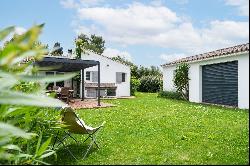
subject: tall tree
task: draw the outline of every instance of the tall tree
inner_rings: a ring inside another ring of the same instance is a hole
[[[104,52],[105,48],[105,42],[101,36],[91,35],[90,40],[90,46],[93,51],[98,54],[102,54]]]
[[[62,56],[63,54],[63,47],[61,47],[59,42],[56,42],[54,45],[52,50],[50,54],[53,56]]]
[[[105,41],[101,36],[91,35],[90,38],[86,35],[84,34],[80,34],[75,40],[76,49],[75,50],[78,59],[79,58],[80,58],[82,52],[83,54],[86,50],[90,50],[98,54],[102,54],[104,52],[105,48]]]

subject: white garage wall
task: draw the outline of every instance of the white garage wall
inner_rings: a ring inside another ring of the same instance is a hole
[[[166,67],[168,68],[164,67],[163,68],[163,90],[166,91],[176,91],[175,87],[174,86],[173,78],[174,74],[174,71],[176,68],[175,64],[174,66]]]
[[[240,109],[241,108],[249,109],[249,52],[248,54],[242,55],[238,60],[238,66],[239,64],[238,73],[239,76],[238,81],[238,88],[239,86],[238,93],[238,97],[239,101],[238,105]]]
[[[189,100],[192,102],[202,102],[202,66],[210,64],[228,62],[236,60],[238,61],[238,107],[244,109],[249,109],[249,53],[238,53],[222,57],[218,57],[210,59],[193,62],[189,62],[190,66],[189,75],[190,79],[189,84]],[[175,65],[167,67],[163,67],[163,81],[164,79],[163,88],[164,90],[169,91],[174,89],[173,80],[172,82],[173,76],[173,71],[176,67],[176,65]]]

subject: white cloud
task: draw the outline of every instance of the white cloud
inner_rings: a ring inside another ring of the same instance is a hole
[[[77,13],[78,25],[74,26],[78,34],[79,32],[95,34],[103,36],[106,42],[113,42],[128,46],[131,45],[149,45],[174,49],[186,55],[192,55],[209,51],[242,43],[249,41],[249,21],[215,20],[211,21],[206,28],[199,28],[194,26],[190,19],[188,19],[181,17],[167,7],[162,5],[161,0],[157,0],[152,4],[133,3],[123,7],[82,7],[78,8]],[[161,58],[167,57],[170,59],[169,55],[161,55]],[[173,57],[179,57],[178,54],[174,54]]]
[[[160,59],[164,60],[165,62],[169,62],[177,60],[181,58],[187,57],[188,56],[182,53],[178,54],[173,53],[175,54],[162,54],[160,55]]]
[[[249,0],[225,0],[226,5],[230,5],[233,6],[238,7],[239,13],[240,15],[245,16],[249,16]]]
[[[79,4],[74,0],[61,0],[60,3],[64,8],[75,9],[73,8],[78,8],[79,6]]]
[[[89,7],[90,6],[95,6],[101,3],[102,2],[104,1],[102,0],[80,0],[80,4],[83,6]]]
[[[15,27],[14,34],[16,34],[20,35],[26,32],[28,30],[22,27]]]
[[[5,39],[1,41],[0,46],[1,48],[3,46],[5,42],[11,40],[12,39],[14,34],[20,35],[26,32],[28,30],[22,27],[15,27],[14,31],[8,35]]]
[[[119,56],[124,58],[130,61],[132,61],[132,57],[129,53],[125,51],[121,51],[116,49],[110,48],[106,48],[104,51],[103,55],[109,57],[115,57]]]
[[[65,8],[73,9],[77,9],[81,7],[88,7],[95,6],[101,3],[104,0],[60,0],[60,4]]]

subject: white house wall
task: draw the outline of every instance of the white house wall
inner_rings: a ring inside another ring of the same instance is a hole
[[[93,53],[89,53],[89,55],[84,54],[82,57],[83,60],[92,60],[99,61],[100,63],[100,82],[103,83],[115,83],[116,87],[117,85],[116,96],[130,96],[130,67],[114,61],[105,57],[98,55],[97,55]],[[116,72],[121,72],[126,73],[126,81],[118,84],[116,82]],[[98,66],[93,66],[95,67],[92,67],[85,69],[84,74],[84,78],[86,78],[86,72],[89,71],[98,71]],[[88,83],[92,81],[89,81],[85,80],[86,83]]]
[[[238,107],[241,108],[245,109],[249,109],[249,53],[240,53],[242,54],[232,55],[222,57],[210,59],[194,62],[188,63],[190,64],[189,77],[190,78],[189,85],[189,100],[192,102],[202,102],[202,66],[205,65],[219,63],[228,62],[236,60],[238,61]],[[174,66],[163,67],[163,81],[164,79],[163,85],[163,89],[166,91],[171,91],[175,89],[174,87],[173,80],[173,71],[175,70],[176,66],[177,65],[172,65]]]

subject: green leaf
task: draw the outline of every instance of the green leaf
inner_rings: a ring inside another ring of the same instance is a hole
[[[48,151],[48,152],[40,156],[39,158],[42,158],[40,159],[48,157],[54,154],[56,152],[54,151]]]
[[[4,149],[13,150],[21,151],[21,149],[16,145],[11,144],[3,146]]]
[[[36,161],[38,163],[40,163],[44,165],[50,165],[50,164],[40,160],[33,160]]]
[[[39,150],[41,144],[42,136],[43,135],[41,131],[39,137],[36,148],[36,150],[35,154],[38,156],[37,154]]]
[[[36,134],[32,133],[27,133],[21,129],[16,127],[9,124],[0,122],[0,136],[4,136],[9,135],[17,137],[21,137],[23,138],[30,139],[31,137],[32,136]]]
[[[0,86],[0,90],[3,89],[9,88],[16,84],[18,80],[12,75],[6,72],[4,72],[0,70],[0,83],[1,81]]]
[[[13,31],[14,31],[15,27],[13,26],[9,26],[11,27],[8,27],[4,29],[1,31],[0,32],[0,41],[1,41]]]
[[[29,154],[24,154],[22,153],[16,156],[19,158],[31,158],[33,156]]]
[[[39,76],[24,75],[20,75],[18,76],[20,80],[24,81],[37,82],[44,83],[57,82],[69,79],[75,76],[76,75],[78,74],[76,73],[68,73],[66,74],[60,74],[59,76],[59,74],[51,76],[41,76],[37,75]]]
[[[47,139],[42,145],[39,149],[38,153],[37,151],[37,156],[40,156],[45,152],[49,145],[51,141],[51,137]]]
[[[66,105],[66,104],[61,101],[60,100],[51,98],[44,95],[40,95],[28,94],[19,92],[11,91],[2,91],[4,92],[0,93],[0,104],[4,104],[21,105],[31,106],[50,107],[62,107]]]

